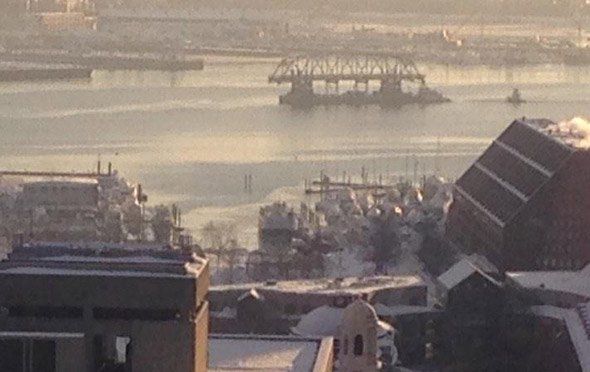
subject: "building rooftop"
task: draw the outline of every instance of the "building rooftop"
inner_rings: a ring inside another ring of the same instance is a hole
[[[501,285],[500,283],[486,273],[484,268],[479,267],[468,259],[465,258],[458,262],[438,277],[438,281],[448,290],[452,289],[457,285],[462,282],[473,274],[478,273],[482,275],[492,282],[497,285]]]
[[[380,318],[385,317],[393,317],[407,315],[412,315],[424,313],[432,313],[440,311],[434,307],[428,306],[399,305],[387,306],[380,303],[376,303],[374,307],[377,314]]]
[[[302,317],[296,326],[291,328],[291,332],[294,334],[304,336],[328,336],[337,337],[339,329],[342,324],[345,308],[328,306],[324,305],[315,309]],[[377,324],[377,334],[378,338],[382,337],[388,332],[393,332],[394,330],[390,324],[379,320]],[[369,305],[375,312],[376,316],[378,315],[375,307]]]
[[[0,275],[46,275],[69,276],[102,276],[174,278],[197,277],[206,264],[205,260],[189,252],[184,252],[160,245],[142,246],[135,247],[120,245],[101,246],[102,242],[77,246],[54,243],[49,244],[37,243],[32,245],[27,244],[17,247],[8,255],[8,259],[0,262]]]
[[[582,303],[577,306],[575,310],[571,310],[567,313],[565,318],[569,333],[577,353],[579,362],[583,372],[587,372],[590,371],[590,303]]]
[[[546,119],[523,119],[514,121],[486,150],[455,184],[455,190],[460,198],[487,217],[491,222],[501,227],[511,220],[552,177],[563,165],[582,143],[580,139],[580,131],[565,131],[557,128],[571,127],[575,124],[558,124]],[[578,126],[582,128],[581,121],[574,119]]]
[[[544,119],[531,119],[523,121],[528,125],[560,143],[577,150],[588,150],[590,147],[590,123],[584,119],[579,117],[576,117],[570,120],[567,120],[556,123],[550,120]]]
[[[284,281],[280,281],[268,283],[250,283],[230,285],[221,285],[211,287],[211,291],[238,290],[248,291],[254,287],[258,291],[278,291],[288,293],[309,293],[332,294],[360,294],[369,293],[376,290],[391,288],[398,288],[412,286],[421,286],[425,285],[424,281],[418,276],[376,276],[360,278],[352,277],[337,279],[319,279]]]
[[[573,294],[585,297],[590,299],[590,273],[585,269],[581,271],[543,271],[521,272],[510,272],[505,275],[509,278],[521,286],[528,289],[534,289],[561,292]]]
[[[536,316],[563,321],[568,331],[568,333],[574,347],[578,360],[582,372],[590,372],[590,303],[582,303],[573,309],[567,309],[551,306],[536,306],[531,308],[530,312]]]
[[[275,203],[268,206],[266,206],[260,209],[259,226],[261,229],[276,230],[296,230],[298,226],[298,222],[297,217],[293,210],[286,205],[286,203]]]
[[[342,320],[344,309],[330,306],[325,306],[325,305],[315,309],[303,316],[296,326],[296,327],[291,328],[291,332],[298,335],[332,336],[336,336],[338,329],[342,323]]]
[[[331,363],[332,355],[332,338],[305,338],[290,336],[229,335],[222,335],[210,334],[209,339],[209,371],[252,371],[281,372],[285,371],[296,372],[310,372],[316,370],[326,370],[318,367]]]
[[[64,187],[96,187],[98,184],[98,180],[91,178],[75,178],[77,179],[61,180],[53,180],[33,181],[24,183],[23,186],[27,188],[32,188],[49,187],[53,188]]]

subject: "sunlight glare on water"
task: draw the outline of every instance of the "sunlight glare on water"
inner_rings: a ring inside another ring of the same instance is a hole
[[[457,177],[494,137],[518,116],[546,117],[556,120],[587,115],[590,72],[582,68],[557,66],[537,66],[509,69],[478,67],[421,66],[430,85],[439,89],[454,101],[448,104],[426,107],[409,106],[394,110],[342,107],[319,108],[306,112],[278,106],[278,95],[289,87],[268,85],[267,79],[277,60],[237,58],[208,58],[204,71],[176,73],[95,71],[91,81],[13,84],[0,84],[0,153],[4,169],[91,170],[99,155],[105,161],[112,161],[127,179],[142,183],[150,196],[150,204],[178,202],[185,213],[188,226],[196,230],[209,219],[236,219],[245,232],[247,244],[253,244],[257,211],[260,204],[280,199],[295,202],[302,199],[302,180],[317,177],[321,169],[332,175],[359,174],[363,165],[372,177],[404,175],[407,159],[418,159],[420,172],[432,173],[436,166],[444,176]],[[519,107],[509,105],[503,100],[517,86],[528,103]],[[253,194],[243,193],[244,174],[253,175]]]

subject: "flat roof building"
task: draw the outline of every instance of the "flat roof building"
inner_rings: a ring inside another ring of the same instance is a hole
[[[209,339],[209,371],[216,372],[226,371],[237,372],[250,372],[254,371],[275,372],[283,371],[298,372],[331,372],[333,368],[333,340],[329,337],[320,338],[285,336],[237,335],[228,335],[210,334]]]
[[[107,248],[67,248],[44,249],[24,246],[16,248],[8,260],[0,262],[0,354],[11,372],[68,372],[155,371],[194,372],[207,370],[208,305],[207,296],[209,277],[207,262],[193,255],[164,248],[156,249],[130,250]]]

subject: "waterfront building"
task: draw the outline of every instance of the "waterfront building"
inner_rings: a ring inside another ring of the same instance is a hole
[[[291,248],[291,244],[296,235],[299,225],[298,217],[293,210],[284,203],[275,203],[260,209],[258,226],[259,236],[259,249],[268,252],[287,251]]]
[[[98,216],[99,202],[99,195],[98,184],[96,180],[88,180],[88,181],[72,182],[49,181],[24,183],[22,192],[17,201],[17,212],[20,224],[25,229],[24,234],[38,240],[54,240],[59,239],[76,241],[82,239],[96,240],[98,236],[98,226],[96,221]]]
[[[580,269],[590,262],[590,250],[587,244],[590,238],[590,195],[587,191],[590,187],[590,155],[587,130],[588,124],[581,119],[558,123],[543,119],[523,119],[512,122],[458,180],[453,191],[454,201],[450,208],[446,228],[446,235],[449,241],[465,252],[483,254],[502,271],[511,270],[533,270]]]

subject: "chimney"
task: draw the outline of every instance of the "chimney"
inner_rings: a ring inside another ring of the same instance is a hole
[[[101,162],[102,161],[98,160],[97,165],[97,174],[100,175],[101,173]]]
[[[111,176],[112,174],[112,165],[110,161],[108,164],[108,175]]]

